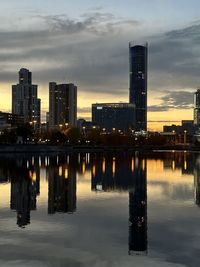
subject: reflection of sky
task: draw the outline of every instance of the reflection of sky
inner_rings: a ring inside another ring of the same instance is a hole
[[[200,210],[194,203],[194,175],[182,175],[180,169],[164,171],[161,164],[153,160],[147,160],[148,192],[148,239],[149,253],[147,257],[138,256],[128,257],[128,192],[121,193],[117,192],[101,193],[91,192],[90,172],[87,170],[84,175],[79,174],[77,178],[77,212],[73,214],[63,214],[47,215],[47,208],[48,186],[44,171],[40,181],[40,194],[37,198],[37,211],[31,211],[31,224],[25,229],[18,228],[16,224],[16,214],[9,210],[10,195],[9,184],[0,185],[0,204],[0,266],[42,266],[106,266],[172,266],[199,266],[199,239],[200,233],[199,228]]]

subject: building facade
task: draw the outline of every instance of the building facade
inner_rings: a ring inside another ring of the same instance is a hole
[[[16,127],[22,125],[24,122],[24,117],[16,114],[8,113],[4,112],[0,112],[0,129],[8,128],[12,127]]]
[[[32,74],[28,69],[22,68],[19,72],[19,83],[17,84],[12,86],[12,113],[15,114],[19,115],[24,117],[24,122],[32,123],[36,125],[40,125],[40,116],[41,102],[37,95],[37,85],[33,85],[32,82]]]
[[[49,127],[52,128],[60,126],[58,125],[63,125],[76,126],[77,118],[77,87],[73,84],[57,84],[54,82],[50,82],[49,85]]]
[[[92,122],[103,128],[108,131],[112,131],[113,129],[120,130],[124,132],[126,132],[130,130],[135,128],[135,106],[134,104],[124,103],[103,103],[99,104],[93,104],[92,107]]]
[[[130,78],[129,99],[130,103],[131,103],[135,104],[136,110],[136,131],[142,131],[140,130],[146,131],[147,129],[147,71],[148,49],[148,44],[142,45],[136,45],[130,42],[129,47],[130,69]]]
[[[197,90],[194,95],[194,123],[197,128],[200,129],[200,89],[197,89]]]

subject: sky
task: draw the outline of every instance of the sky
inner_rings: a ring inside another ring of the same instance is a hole
[[[179,124],[182,119],[193,119],[193,95],[200,83],[199,69],[200,61],[200,20],[199,16],[200,2],[196,0],[122,0],[99,1],[81,0],[68,1],[64,0],[11,0],[7,1],[1,0],[0,25],[0,111],[11,111],[11,85],[18,82],[18,70],[23,67],[28,68],[33,74],[33,83],[38,84],[38,94],[42,101],[42,117],[45,118],[45,113],[48,109],[48,82],[53,81],[64,83],[73,82],[78,86],[78,117],[83,117],[87,119],[91,118],[91,104],[99,102],[127,102],[129,90],[129,65],[128,44],[130,40],[136,43],[149,42],[148,87],[148,129],[153,130],[161,130],[163,124]]]

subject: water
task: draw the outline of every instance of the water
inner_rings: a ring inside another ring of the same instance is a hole
[[[182,153],[178,153],[128,154],[121,153],[109,154],[81,154],[48,156],[18,155],[0,157],[0,266],[71,266],[75,267],[88,266],[100,267],[155,266],[200,266],[200,154]]]

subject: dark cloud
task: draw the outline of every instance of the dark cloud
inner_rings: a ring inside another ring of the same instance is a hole
[[[162,90],[162,88],[174,89],[175,88],[181,89],[186,88],[196,88],[200,83],[199,73],[200,53],[199,40],[200,42],[200,24],[196,24],[189,27],[184,28],[167,32],[164,34],[158,36],[154,36],[151,40],[149,51],[150,82],[153,87]]]
[[[163,96],[159,98],[162,102],[160,103],[162,104],[149,106],[148,110],[151,112],[158,112],[167,111],[171,109],[191,109],[193,106],[193,102],[194,94],[193,92],[179,91],[169,92],[171,91],[166,91],[164,96]]]
[[[81,92],[96,92],[104,94],[113,94],[116,102],[117,96],[127,97],[128,102],[129,70],[128,42],[137,37],[138,42],[146,40],[149,42],[149,80],[148,89],[151,94],[157,92],[165,94],[160,105],[153,105],[149,107],[149,111],[166,111],[172,108],[191,108],[192,103],[191,98],[194,90],[200,83],[199,73],[200,53],[199,41],[200,35],[200,25],[198,21],[192,26],[167,32],[166,33],[149,36],[144,24],[136,20],[129,20],[116,17],[109,13],[104,13],[99,10],[94,10],[82,15],[78,20],[72,19],[65,14],[53,16],[43,16],[39,15],[33,18],[39,22],[30,30],[25,28],[10,31],[5,29],[0,31],[0,81],[13,83],[17,82],[17,72],[22,67],[28,67],[33,73],[33,78],[35,83],[42,84],[42,88],[48,89],[48,82],[54,80],[60,82],[75,82]],[[180,95],[175,95],[174,91],[179,91],[184,93]],[[188,94],[184,91],[188,90]]]
[[[77,83],[81,91],[87,91],[107,93],[126,94],[128,89],[128,40],[124,40],[120,37],[124,28],[137,28],[140,22],[117,18],[108,13],[93,12],[86,14],[78,21],[69,18],[65,15],[55,16],[38,16],[38,20],[42,25],[30,31],[26,30],[16,31],[0,31],[0,37],[2,41],[0,44],[0,59],[1,65],[0,80],[6,82],[16,82],[18,68],[26,67],[33,71],[33,75],[35,82],[48,84],[49,81],[54,80],[63,81],[67,79]]]
[[[169,107],[168,106],[158,105],[151,105],[153,106],[149,106],[148,109],[149,112],[159,112],[168,111],[169,109]]]

